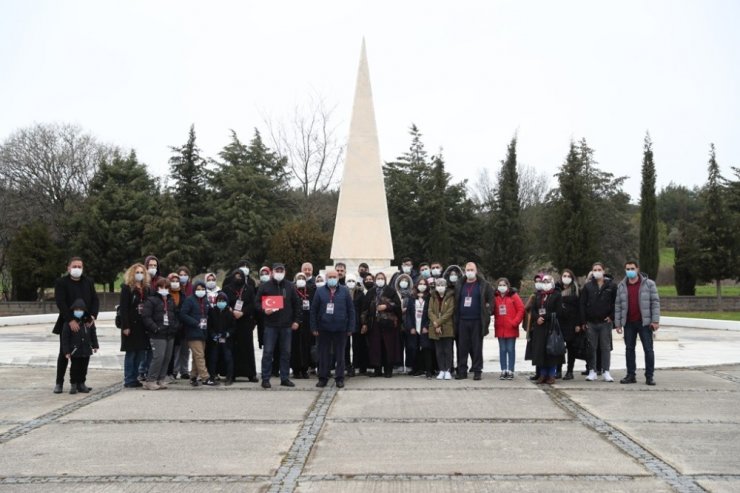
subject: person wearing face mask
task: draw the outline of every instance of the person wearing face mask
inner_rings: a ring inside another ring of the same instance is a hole
[[[356,373],[355,367],[367,369],[366,357],[364,360],[358,356],[360,352],[364,351],[366,356],[366,345],[361,349],[357,330],[354,330],[348,337],[345,352],[345,368],[347,377],[354,377]],[[362,299],[362,289],[358,286],[357,279],[352,273],[346,274],[345,285],[349,292],[353,302],[353,307],[355,311],[355,328],[360,327],[359,318],[360,312],[358,308],[358,301]]]
[[[430,264],[426,262],[423,262],[419,264],[419,277],[415,280],[418,280],[418,278],[422,278],[426,281],[432,277],[431,269]]]
[[[534,293],[530,295],[525,305],[525,322],[526,340],[525,355],[524,357],[525,361],[532,361],[532,330],[535,320],[532,315],[532,311],[538,294],[542,291],[542,278],[544,274],[539,273],[534,276]],[[530,378],[531,381],[538,381],[540,376],[536,371]]]
[[[516,341],[519,336],[519,329],[524,317],[524,305],[516,290],[512,288],[508,279],[502,277],[497,280],[497,288],[493,310],[494,319],[495,335],[498,340],[500,352],[500,365],[501,371],[500,380],[512,380],[514,376],[516,356]]]
[[[290,371],[290,360],[292,332],[298,329],[302,320],[302,302],[297,294],[293,283],[285,279],[285,266],[281,263],[274,263],[272,279],[260,286],[255,298],[255,308],[264,315],[264,337],[265,341],[262,360],[262,388],[271,388],[270,379],[274,352],[279,338],[280,357],[279,370],[281,382],[281,386],[293,387],[296,385],[289,379]],[[277,298],[282,298],[278,304]],[[278,309],[274,307],[277,303]]]
[[[157,257],[153,255],[150,255],[145,258],[144,265],[146,266],[149,276],[151,285],[150,286],[151,291],[154,292],[156,291],[156,282],[162,277],[160,269],[159,261]]]
[[[398,270],[392,277],[390,283],[391,286],[395,286],[397,279],[401,274],[405,274],[411,277],[412,281],[416,280],[419,274],[413,267],[413,260],[408,257],[404,257],[401,264],[398,269]]]
[[[355,305],[356,319],[356,327],[362,327],[362,316],[363,310],[370,302],[368,294],[369,290],[374,286],[374,275],[368,272],[354,288],[353,297]],[[358,329],[353,335],[353,340],[357,342],[353,348],[355,357],[354,362],[354,366],[361,375],[367,375],[368,368],[370,368],[369,357],[369,350],[367,334]]]
[[[211,306],[215,306],[216,298],[218,294],[221,290],[217,283],[217,277],[215,273],[210,272],[205,275],[205,281],[207,292],[207,297],[210,304],[211,302]]]
[[[99,347],[94,321],[87,312],[85,303],[81,298],[73,302],[71,307],[73,319],[80,328],[76,332],[71,329],[70,322],[66,322],[62,330],[62,351],[66,358],[71,361],[70,378],[71,387],[70,394],[75,394],[79,392],[88,393],[93,389],[85,385],[90,356],[98,351]]]
[[[532,363],[537,366],[538,384],[554,384],[557,366],[563,364],[563,356],[550,355],[547,351],[547,343],[549,334],[552,329],[553,317],[558,318],[561,314],[562,308],[560,292],[556,288],[552,275],[547,274],[542,277],[542,290],[537,293],[536,298],[531,310],[534,324],[531,330]]]
[[[404,366],[403,370],[407,370],[409,374],[413,374],[415,365],[416,347],[418,344],[418,336],[415,330],[411,336],[411,325],[407,325],[407,314],[414,301],[414,283],[411,277],[407,274],[401,274],[396,276],[396,280],[393,286],[395,289],[401,305],[401,330],[399,334],[400,340],[401,359],[393,365],[399,367]]]
[[[430,265],[431,269],[431,277],[427,281],[428,287],[430,291],[434,289],[436,280],[442,277],[443,273],[443,268],[441,262],[437,261],[432,261]]]
[[[418,376],[423,374],[428,378],[433,378],[433,367],[432,344],[429,338],[429,293],[427,279],[420,277],[417,282],[406,310],[405,319],[405,327],[407,331],[406,347],[407,361],[410,376]]]
[[[167,389],[165,378],[167,373],[167,365],[172,355],[174,344],[174,339],[179,327],[179,320],[175,311],[175,304],[170,294],[169,287],[169,281],[162,277],[156,282],[156,292],[145,301],[142,313],[142,320],[150,339],[152,348],[152,359],[144,386],[145,390],[152,390]]]
[[[363,262],[359,264],[358,269],[358,278],[361,280],[370,272],[368,263]]]
[[[562,380],[572,380],[575,361],[578,344],[577,338],[585,337],[585,333],[582,332],[580,326],[580,291],[573,271],[569,269],[563,269],[561,274],[560,281],[557,286],[561,294],[561,312],[559,320],[563,337],[566,343],[567,353],[567,370]],[[559,367],[556,377],[558,379],[561,372]]]
[[[616,287],[605,275],[603,264],[597,262],[592,265],[592,280],[586,283],[582,290],[580,302],[581,326],[585,325],[593,350],[592,358],[589,364],[590,371],[585,380],[592,381],[598,379],[594,369],[597,365],[596,350],[600,351],[601,357],[601,367],[603,371],[603,378],[605,382],[613,382],[614,380],[609,371],[610,367],[610,356],[615,313]]]
[[[454,285],[448,283],[446,279],[440,278],[435,283],[435,290],[430,296],[428,315],[429,323],[429,338],[433,341],[439,372],[437,380],[450,380],[453,361],[454,323],[455,300],[454,291]]]
[[[321,274],[319,274],[315,276],[315,283],[317,288],[320,288],[325,286],[326,284],[325,277]]]
[[[193,285],[191,277],[190,270],[185,266],[180,266],[177,270],[178,277],[180,284],[180,292],[187,298],[193,294]]]
[[[227,294],[220,290],[216,296],[216,300],[215,305],[209,310],[207,326],[208,340],[210,341],[208,359],[208,366],[214,372],[218,372],[219,366],[224,366],[226,378],[225,385],[230,386],[234,380],[234,367],[232,350],[233,342],[234,318],[232,310],[229,306],[229,298]],[[205,385],[212,386],[216,385],[215,375],[211,374]]]
[[[255,318],[257,325],[258,345],[261,350],[264,345],[264,314],[260,311],[255,311]],[[272,272],[270,268],[266,266],[262,266],[259,270],[259,284],[257,288],[255,288],[255,298],[258,287],[269,282],[272,277]]]
[[[78,320],[74,318],[71,307],[72,303],[79,299],[83,300],[90,316],[90,323],[94,323],[98,315],[99,309],[99,300],[95,288],[94,281],[83,273],[83,260],[79,257],[72,257],[67,264],[67,273],[55,282],[55,300],[59,313],[58,317],[54,326],[52,332],[60,336],[60,343],[57,364],[56,382],[53,392],[58,394],[63,392],[63,384],[68,364],[68,360],[62,349],[62,330],[65,323],[69,324],[71,330],[75,332],[81,329]]]
[[[230,283],[223,289],[228,297],[234,320],[234,331],[231,343],[232,354],[234,363],[233,378],[246,377],[249,382],[258,382],[254,349],[254,339],[255,317],[254,302],[256,291],[253,286],[254,282],[248,275],[249,269],[242,266],[229,273]]]
[[[299,271],[294,278],[294,283],[296,292],[300,299],[302,307],[302,319],[298,329],[292,334],[291,341],[291,367],[293,371],[293,377],[296,379],[308,379],[311,362],[311,348],[314,343],[310,323],[311,304],[316,290],[315,283],[312,287],[308,286],[306,275]]]
[[[656,385],[654,378],[654,364],[653,333],[659,329],[660,317],[660,301],[656,284],[645,274],[640,272],[638,263],[632,260],[625,263],[625,271],[626,275],[622,282],[618,285],[615,303],[615,324],[617,328],[617,332],[621,334],[623,329],[626,352],[626,358],[627,374],[619,383],[626,384],[636,383],[636,343],[638,334],[644,351],[646,384],[650,386]]]
[[[185,329],[185,338],[192,354],[192,369],[190,382],[192,386],[198,386],[209,381],[210,375],[207,369],[205,354],[205,342],[207,337],[208,317],[210,306],[207,300],[205,283],[199,280],[194,283],[194,294],[186,299],[180,312],[180,320]]]
[[[146,358],[147,352],[151,349],[149,338],[144,328],[142,319],[143,305],[145,301],[150,295],[150,283],[145,266],[139,262],[129,267],[124,274],[124,281],[121,287],[119,306],[121,315],[121,351],[125,352],[124,363],[124,388],[135,388],[143,386],[136,377],[139,367]]]
[[[168,365],[167,379],[168,383],[174,382],[180,374],[180,379],[187,380],[190,378],[188,369],[190,357],[190,350],[184,335],[184,329],[181,324],[175,336],[172,356]],[[170,293],[175,305],[175,313],[179,320],[179,314],[186,297],[182,291],[179,274],[177,273],[171,273],[166,277],[170,283],[169,287]]]
[[[369,363],[375,370],[374,377],[384,375],[387,379],[392,377],[394,363],[400,359],[400,338],[401,304],[395,290],[387,285],[386,276],[382,272],[375,275],[375,285],[369,289],[366,298],[367,303],[363,308],[363,312],[361,320],[362,326],[361,332],[367,335],[369,354]]]
[[[460,280],[464,278],[461,268],[457,265],[454,264],[447,267],[444,272],[443,276],[446,281],[447,288],[453,289]],[[455,363],[455,354],[458,350],[458,343],[457,334],[455,334],[454,343],[454,347],[455,351],[453,351],[452,359],[453,363],[450,371],[452,375],[456,375],[457,367]]]
[[[354,306],[351,294],[346,287],[339,284],[339,275],[337,271],[330,269],[326,272],[327,285],[317,289],[313,299],[310,314],[310,327],[317,340],[319,358],[317,387],[325,387],[328,382],[330,366],[335,365],[335,383],[338,388],[344,387],[345,367],[345,347],[349,337],[355,329],[355,317]],[[331,351],[332,347],[334,349],[332,358]]]
[[[345,263],[341,262],[337,262],[334,267],[337,273],[339,277],[338,276],[338,281],[340,285],[345,285],[346,279],[346,272],[347,268]]]
[[[493,299],[493,290],[488,282],[478,273],[477,266],[474,262],[468,262],[465,267],[465,280],[457,283],[455,291],[456,303],[456,330],[458,337],[458,369],[455,379],[467,379],[469,356],[471,361],[471,369],[474,373],[474,380],[481,380],[483,365],[483,338],[488,335],[491,318]]]
[[[313,273],[314,269],[312,264],[309,262],[304,262],[301,266],[301,271],[305,277],[307,285],[311,290],[315,290],[315,279]]]

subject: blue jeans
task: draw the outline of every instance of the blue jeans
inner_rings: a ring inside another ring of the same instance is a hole
[[[144,350],[145,356],[140,362],[138,366],[138,371],[139,375],[147,375],[152,361],[153,353],[151,349],[147,350]]]
[[[655,358],[653,347],[653,332],[650,326],[642,326],[641,322],[627,322],[624,327],[624,337],[626,349],[626,356],[627,374],[634,376],[636,373],[636,342],[638,334],[645,354],[645,377],[653,377],[654,373]]]
[[[124,384],[132,384],[136,382],[142,362],[146,360],[147,354],[150,351],[144,350],[139,350],[137,351],[126,351],[124,361]]]
[[[515,367],[515,356],[516,338],[498,338],[500,353],[500,363],[501,371],[509,371],[513,372]]]
[[[214,342],[209,346],[208,362],[212,372],[211,378],[213,378],[219,373],[219,359],[223,361],[226,373],[226,379],[234,379],[234,373],[233,344],[229,338],[226,343]]]
[[[291,345],[291,337],[292,331],[291,327],[281,328],[265,326],[263,338],[263,353],[261,365],[262,379],[264,381],[270,379],[273,361],[273,357],[278,338],[280,338],[280,346],[279,350],[280,360],[280,381],[289,380]]]
[[[557,367],[555,366],[537,366],[537,374],[541,377],[550,377],[555,378],[557,371]]]

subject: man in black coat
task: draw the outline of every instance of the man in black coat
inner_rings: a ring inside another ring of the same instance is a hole
[[[593,353],[589,362],[589,373],[585,380],[592,381],[597,380],[597,375],[594,370],[597,365],[597,349],[601,356],[601,367],[603,371],[603,378],[605,382],[614,382],[613,378],[610,374],[610,357],[614,324],[617,287],[605,274],[603,264],[597,262],[592,265],[592,279],[584,285],[581,294],[580,306],[581,310],[581,324],[585,327],[593,349]]]
[[[84,302],[91,319],[90,323],[94,323],[99,313],[99,300],[95,290],[94,281],[87,276],[83,275],[83,260],[79,257],[72,257],[67,266],[67,273],[55,282],[55,299],[59,314],[52,333],[60,335],[60,349],[57,362],[57,369],[56,384],[54,388],[54,393],[62,393],[64,380],[68,364],[68,360],[62,349],[61,335],[64,324],[68,323],[72,332],[80,331],[80,326],[73,316],[72,305],[75,301],[80,299]]]
[[[456,307],[454,319],[458,346],[458,369],[455,379],[467,379],[468,364],[468,355],[471,360],[471,369],[474,373],[474,380],[480,380],[482,376],[483,362],[483,339],[489,332],[494,292],[489,283],[478,273],[477,266],[474,262],[468,262],[465,267],[465,280],[460,280],[455,287],[455,297]]]

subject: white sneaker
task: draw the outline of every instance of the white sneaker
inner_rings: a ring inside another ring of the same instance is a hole
[[[612,376],[610,375],[609,371],[604,371],[603,374],[603,380],[606,382],[614,382],[614,380]]]
[[[447,372],[444,372],[444,380],[450,380],[452,379],[451,374],[449,371],[445,371]]]
[[[444,371],[440,371],[436,379],[441,380],[443,380],[445,377],[445,373]]]
[[[592,370],[591,369],[587,377],[586,375],[586,380],[589,381],[595,381],[597,378],[596,372]]]

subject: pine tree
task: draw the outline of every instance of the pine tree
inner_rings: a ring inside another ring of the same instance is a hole
[[[696,268],[699,258],[699,253],[697,243],[697,239],[700,234],[698,226],[687,221],[681,220],[677,225],[674,243],[674,251],[675,255],[674,266],[674,280],[678,296],[694,296],[696,283]]]
[[[193,259],[198,257],[200,250],[207,248],[206,244],[197,242],[201,235],[193,235],[187,228],[186,221],[178,200],[172,191],[165,189],[162,193],[158,194],[155,209],[152,213],[142,218],[144,224],[142,248],[140,259],[151,254],[158,256],[161,272],[165,275],[174,271],[179,265],[192,265]],[[190,269],[194,275],[205,270],[194,270]]]
[[[38,219],[33,221],[21,227],[11,241],[6,253],[10,266],[10,272],[12,279],[12,299],[20,301],[38,301],[44,289],[54,285],[54,281],[59,275],[60,266],[64,265],[64,258],[61,250],[52,237],[47,225]]]
[[[721,280],[734,276],[736,259],[733,255],[734,241],[729,211],[724,199],[723,179],[720,173],[713,142],[710,146],[710,158],[708,164],[708,180],[702,193],[704,208],[700,225],[703,230],[699,240],[700,255],[699,270],[699,279],[706,281],[715,281],[718,305],[721,310]]]
[[[521,220],[521,210],[517,156],[516,152],[517,138],[513,137],[508,146],[506,159],[502,162],[498,177],[498,185],[492,210],[489,221],[489,240],[486,245],[488,250],[487,261],[485,265],[489,273],[499,277],[504,277],[508,278],[512,286],[519,288],[527,262],[526,250],[523,246],[524,240],[524,232]]]
[[[648,133],[644,141],[644,151],[642,167],[642,178],[640,212],[640,252],[639,256],[641,268],[651,279],[656,279],[659,268],[659,249],[658,222],[655,185],[656,179],[656,172],[653,157],[652,142]]]
[[[430,179],[430,192],[425,200],[427,213],[434,219],[428,226],[430,231],[427,237],[426,251],[428,256],[426,260],[431,261],[449,262],[452,252],[452,238],[450,237],[451,225],[448,218],[448,208],[445,198],[450,176],[445,170],[443,156],[437,155],[432,158],[432,169]]]

